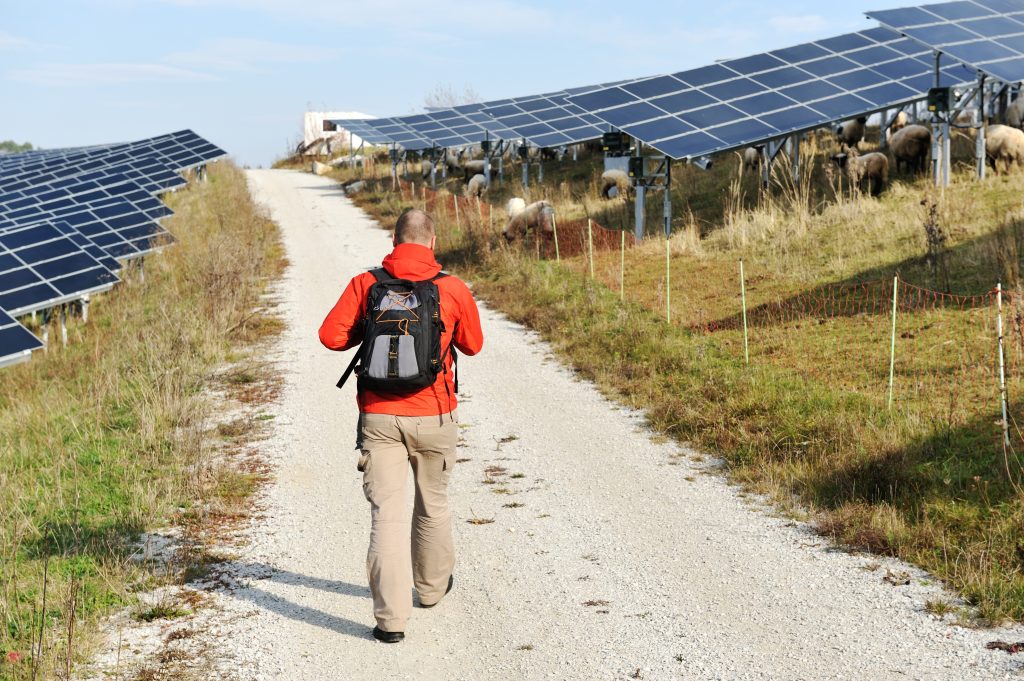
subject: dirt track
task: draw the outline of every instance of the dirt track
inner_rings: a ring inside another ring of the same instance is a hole
[[[286,382],[268,449],[277,477],[260,501],[264,511],[250,531],[251,545],[237,566],[245,585],[217,597],[224,609],[214,629],[239,679],[697,679],[1003,679],[1021,667],[1012,656],[983,649],[994,637],[1017,641],[1019,632],[978,632],[954,627],[923,611],[926,599],[945,597],[916,570],[911,585],[895,587],[882,581],[887,569],[907,569],[896,563],[834,551],[803,527],[753,508],[717,475],[709,475],[670,444],[653,444],[638,415],[621,410],[553,361],[535,336],[492,312],[484,311],[485,351],[461,364],[463,440],[451,490],[458,556],[455,591],[433,610],[415,610],[402,645],[375,643],[364,566],[369,516],[352,450],[356,414],[352,390],[338,391],[333,384],[348,359],[320,347],[315,330],[351,275],[380,262],[390,239],[325,180],[300,172],[250,170],[251,190],[282,228],[291,266],[279,291],[288,328],[279,346]],[[501,484],[484,484],[486,466],[506,467],[507,494],[495,494]],[[490,524],[469,524],[469,518],[494,519]]]

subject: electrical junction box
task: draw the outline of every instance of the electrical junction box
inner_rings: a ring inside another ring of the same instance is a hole
[[[525,144],[518,146],[518,153],[519,157],[523,160],[528,160],[529,156],[529,146]]]
[[[642,179],[645,174],[645,157],[630,157],[628,165],[628,177],[636,179]]]
[[[490,140],[486,139],[480,142],[481,150],[485,153],[489,153],[492,145]]]
[[[607,132],[602,135],[602,150],[609,153],[621,153],[627,149],[625,135],[621,132],[616,131],[614,132]]]
[[[953,110],[956,104],[954,90],[950,87],[929,88],[927,99],[927,109],[931,112],[947,112]]]

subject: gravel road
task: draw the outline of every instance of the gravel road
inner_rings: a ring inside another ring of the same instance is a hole
[[[415,609],[402,645],[379,644],[369,634],[373,623],[364,565],[369,519],[352,448],[356,415],[352,386],[340,392],[333,385],[349,358],[322,349],[315,331],[351,275],[377,264],[390,247],[389,237],[326,180],[300,172],[257,170],[248,172],[251,190],[282,228],[291,266],[279,290],[287,326],[278,351],[286,382],[267,449],[277,475],[260,500],[262,512],[249,531],[251,542],[238,563],[240,585],[219,595],[224,616],[210,627],[239,679],[429,679],[1015,679],[1023,665],[1007,653],[984,650],[988,640],[1024,640],[1023,631],[981,631],[959,628],[924,611],[925,600],[949,598],[922,573],[895,562],[837,551],[801,525],[768,513],[674,444],[653,443],[640,415],[615,405],[554,360],[538,337],[492,311],[484,310],[485,351],[460,365],[462,441],[451,488],[458,559],[454,592],[433,610]],[[883,580],[886,570],[911,572],[911,585],[895,587]],[[494,465],[507,470],[493,476],[484,470]]]

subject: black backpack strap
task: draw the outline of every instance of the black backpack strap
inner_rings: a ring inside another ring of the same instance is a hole
[[[377,282],[388,281],[395,278],[382,267],[379,268],[372,269],[368,272],[374,276]]]
[[[360,352],[357,350],[341,378],[336,385],[339,389],[342,388],[354,370],[359,358]]]

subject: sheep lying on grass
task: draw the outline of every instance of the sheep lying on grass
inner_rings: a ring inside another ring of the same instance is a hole
[[[486,177],[482,174],[475,174],[470,180],[466,186],[465,191],[465,196],[470,197],[475,197],[480,198],[487,192],[488,186]]]
[[[620,169],[611,169],[603,172],[601,176],[601,194],[603,198],[610,199],[622,196],[626,196],[632,191],[632,184],[627,173]]]
[[[888,182],[888,172],[889,164],[888,159],[883,153],[873,152],[860,157],[855,149],[851,148],[850,152],[833,155],[831,159],[840,169],[844,170],[852,185],[860,189],[865,182],[872,196],[878,196]]]
[[[836,137],[842,147],[853,149],[857,148],[859,143],[863,139],[867,118],[862,116],[856,119],[843,122],[835,128]]]
[[[1004,125],[993,125],[988,127],[985,139],[985,145],[986,157],[993,171],[1000,172],[1000,161],[1007,171],[1015,164],[1019,166],[1024,165],[1024,131]]]
[[[920,173],[925,171],[932,139],[931,132],[927,127],[915,124],[903,128],[895,133],[890,140],[890,146],[898,173],[905,164],[907,171]]]
[[[516,197],[507,201],[506,210],[509,216],[509,221],[503,235],[507,241],[511,243],[518,237],[524,237],[531,228],[538,232],[553,232],[554,228],[553,219],[554,211],[553,207],[549,202],[542,200],[527,205],[522,198]]]

